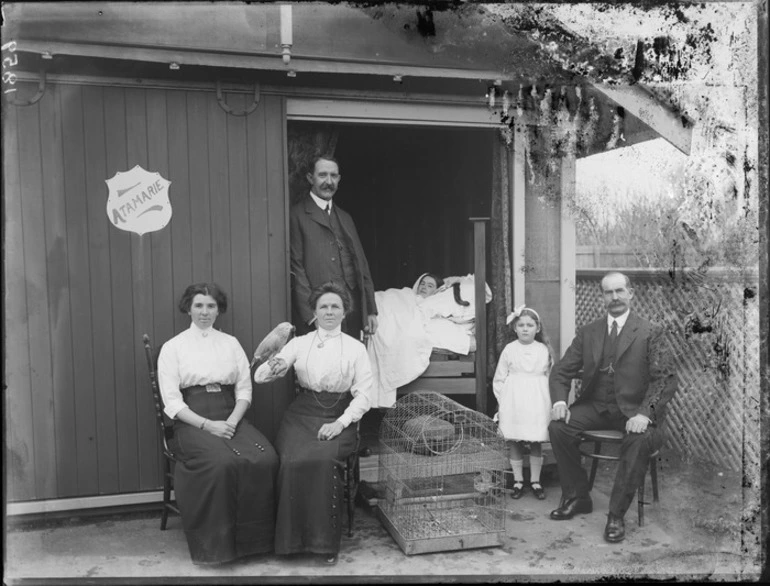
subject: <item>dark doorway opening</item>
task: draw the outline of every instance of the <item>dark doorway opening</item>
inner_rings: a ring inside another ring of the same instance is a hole
[[[411,286],[420,273],[428,271],[444,276],[468,274],[473,271],[472,225],[468,218],[489,215],[491,207],[493,131],[482,129],[350,124],[323,124],[325,131],[334,134],[334,154],[339,162],[342,180],[334,200],[353,217],[365,250],[376,289]],[[290,139],[299,132],[306,136],[314,133],[317,123],[294,121],[289,123]]]
[[[339,163],[342,179],[334,201],[352,215],[365,250],[376,290],[411,287],[418,276],[427,271],[443,276],[473,273],[473,237],[471,217],[488,217],[491,211],[492,191],[492,159],[496,136],[493,130],[486,129],[333,123],[289,121],[289,153],[300,153],[309,162],[313,151],[332,152]],[[373,409],[361,422],[362,442],[376,451],[378,427],[383,413]],[[298,163],[290,158],[292,202],[306,195],[308,187]]]

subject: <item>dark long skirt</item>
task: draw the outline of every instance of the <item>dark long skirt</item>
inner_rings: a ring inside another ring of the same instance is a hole
[[[340,547],[344,502],[343,469],[346,458],[356,449],[356,424],[351,424],[338,436],[331,440],[317,440],[317,432],[323,424],[333,422],[342,414],[352,398],[350,393],[345,393],[333,407],[337,395],[330,393],[311,393],[301,392],[284,414],[275,443],[280,459],[278,479],[278,507],[276,523],[275,554],[286,554],[308,552],[322,554],[338,553]]]
[[[191,557],[194,563],[222,563],[244,556],[269,552],[273,550],[275,513],[275,479],[278,468],[278,455],[266,437],[247,421],[241,421],[233,438],[229,441],[213,435],[206,431],[176,420],[174,424],[174,435],[169,446],[178,458],[174,475],[174,488]],[[236,403],[231,389],[216,393],[198,392],[185,392],[185,400],[190,409],[209,420],[226,420]]]

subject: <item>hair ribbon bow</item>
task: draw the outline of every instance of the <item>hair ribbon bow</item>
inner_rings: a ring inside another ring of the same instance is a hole
[[[513,309],[515,310],[507,316],[506,321],[506,325],[510,325],[511,322],[516,318],[520,316],[522,311],[523,311],[527,305],[523,304]]]

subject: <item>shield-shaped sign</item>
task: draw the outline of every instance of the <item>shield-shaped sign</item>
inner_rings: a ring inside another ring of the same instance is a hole
[[[139,164],[127,172],[118,172],[110,179],[106,180],[109,191],[107,206],[107,214],[110,220],[117,228],[142,234],[159,230],[168,224],[172,215],[172,209],[168,194],[168,190],[171,182],[165,179],[158,172],[153,173],[143,169]]]

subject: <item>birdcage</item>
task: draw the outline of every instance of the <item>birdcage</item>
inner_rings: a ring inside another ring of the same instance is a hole
[[[380,426],[379,482],[385,493],[379,503],[379,514],[384,525],[406,554],[410,554],[499,546],[505,529],[504,473],[508,466],[505,442],[496,425],[489,417],[465,407],[441,394],[433,392],[414,392],[403,397],[386,414]]]

